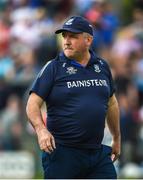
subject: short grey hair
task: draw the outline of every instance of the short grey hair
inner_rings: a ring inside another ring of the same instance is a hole
[[[93,38],[93,36],[88,33],[84,32],[83,33],[84,37],[88,37]]]

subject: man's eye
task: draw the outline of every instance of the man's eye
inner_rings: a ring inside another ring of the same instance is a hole
[[[65,34],[62,33],[62,37],[65,37]]]

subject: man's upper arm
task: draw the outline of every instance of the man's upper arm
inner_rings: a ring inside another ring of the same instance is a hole
[[[39,106],[37,107],[41,107],[44,101],[41,97],[36,94],[37,93],[32,92],[29,97],[27,105],[27,106],[31,105],[29,106],[34,106],[35,104]]]
[[[114,93],[109,99],[108,105],[108,109],[114,105],[118,105],[117,99],[116,98]]]

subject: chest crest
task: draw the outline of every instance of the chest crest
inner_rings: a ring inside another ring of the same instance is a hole
[[[98,73],[102,72],[101,71],[100,67],[98,66],[100,65],[94,64],[94,71]]]

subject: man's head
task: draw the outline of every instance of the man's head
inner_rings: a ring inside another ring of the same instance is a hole
[[[55,32],[57,34],[62,33],[63,39],[63,50],[66,56],[70,58],[73,58],[78,59],[79,57],[82,58],[82,54],[83,55],[88,52],[88,51],[93,39],[93,31],[92,26],[85,18],[78,16],[73,16],[64,23],[63,27]]]

